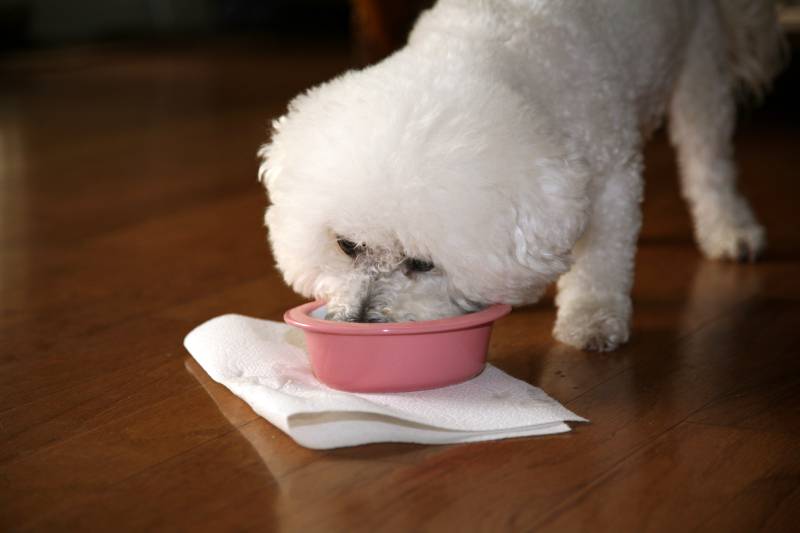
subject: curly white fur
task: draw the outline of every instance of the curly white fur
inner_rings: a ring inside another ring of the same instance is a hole
[[[406,47],[375,66],[346,73],[295,98],[285,116],[275,122],[271,143],[262,147],[261,177],[272,201],[266,215],[274,256],[287,282],[300,293],[327,300],[332,318],[344,320],[422,320],[470,311],[492,302],[522,304],[536,301],[548,285],[558,279],[558,317],[553,334],[562,341],[586,349],[609,350],[628,340],[635,247],[640,221],[643,141],[669,110],[672,137],[679,151],[684,193],[690,201],[700,248],[711,257],[754,256],[763,247],[763,232],[736,187],[730,140],[735,112],[732,92],[738,77],[761,87],[772,76],[779,41],[771,5],[761,0],[442,0],[421,16]],[[337,238],[360,245],[354,258],[340,251]],[[432,271],[415,271],[410,257],[434,263]],[[735,14],[743,4],[761,16],[755,21]],[[737,44],[748,39],[759,42],[751,55]]]

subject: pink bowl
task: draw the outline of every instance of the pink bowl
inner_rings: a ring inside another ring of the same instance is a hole
[[[401,392],[435,388],[462,382],[479,374],[484,367],[493,322],[509,313],[511,309],[510,305],[496,304],[478,312],[438,320],[396,323],[352,323],[322,320],[309,315],[322,306],[325,302],[315,301],[291,309],[284,314],[284,321],[303,330],[314,373],[320,381],[335,389],[356,392]]]

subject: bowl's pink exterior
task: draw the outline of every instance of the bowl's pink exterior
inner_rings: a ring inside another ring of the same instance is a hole
[[[499,304],[475,313],[433,321],[375,324],[360,324],[336,322],[316,319],[308,315],[325,303],[317,301],[301,305],[286,312],[283,320],[304,330],[313,371],[319,380],[333,388],[355,392],[396,392],[429,389],[458,383],[478,375],[484,367],[493,321],[511,312],[510,306]]]

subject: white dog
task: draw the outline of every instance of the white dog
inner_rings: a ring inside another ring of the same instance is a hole
[[[609,351],[628,339],[634,258],[641,214],[643,141],[668,113],[671,137],[679,153],[683,192],[691,206],[697,243],[708,258],[754,258],[764,247],[764,232],[736,187],[731,141],[735,115],[735,93],[739,83],[758,92],[768,85],[780,62],[782,46],[773,3],[761,0],[442,0],[420,17],[406,47],[375,66],[346,73],[293,99],[285,116],[275,121],[271,143],[262,147],[260,176],[272,200],[266,215],[274,257],[287,282],[301,294],[327,300],[330,319],[353,321],[397,321],[430,319],[473,311],[491,302],[524,304],[536,301],[550,283],[558,280],[556,338],[578,348]]]

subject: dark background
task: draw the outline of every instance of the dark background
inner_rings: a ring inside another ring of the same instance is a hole
[[[435,0],[0,0],[0,57],[21,51],[71,47],[78,45],[129,42],[205,42],[244,36],[250,39],[261,39],[267,43],[300,41],[305,42],[333,41],[351,46],[353,65],[363,65],[377,61],[404,44],[408,31],[421,10],[433,4]],[[799,87],[794,74],[783,74],[771,98],[781,100],[780,108],[796,108],[794,95]],[[800,7],[794,7],[793,15],[784,17],[792,48],[796,50],[800,33]],[[786,15],[786,6],[799,4],[800,0],[783,0]]]
[[[433,4],[433,0],[76,0],[0,0],[0,55],[18,50],[50,48],[76,45],[126,41],[193,41],[235,36],[261,37],[273,40],[336,41],[352,43],[354,62],[360,64],[376,61],[402,45],[412,24],[421,10]]]
[[[0,46],[4,50],[35,47],[50,47],[94,41],[152,38],[205,37],[223,34],[258,33],[281,35],[302,35],[346,38],[349,30],[351,8],[347,0],[51,0],[0,0]]]

